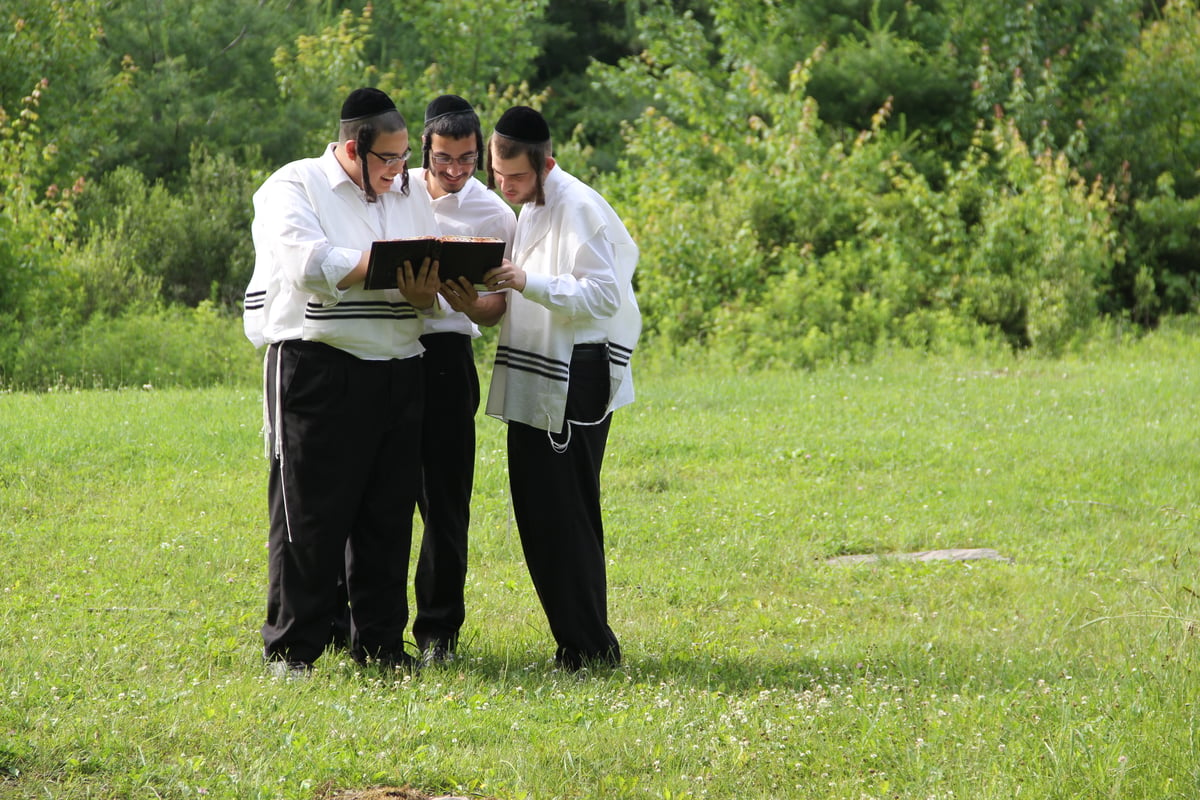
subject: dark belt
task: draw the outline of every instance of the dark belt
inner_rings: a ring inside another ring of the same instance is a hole
[[[582,344],[574,346],[572,354],[572,361],[609,361],[609,347],[608,343],[592,343],[590,344]]]
[[[418,356],[410,356],[403,358],[379,359],[362,359],[339,348],[320,341],[296,339],[277,342],[272,346],[285,345],[290,350],[309,353],[327,358],[344,360],[352,363],[376,365],[386,364],[390,362],[403,362],[420,357]]]
[[[342,359],[351,359],[356,361],[360,359],[345,351],[320,341],[296,339],[297,340],[286,340],[277,344],[284,345],[290,350],[309,353],[320,356]]]
[[[422,334],[419,338],[422,343],[431,342],[442,342],[453,343],[458,342],[462,339],[471,339],[469,334],[453,331],[440,331],[438,332],[426,333]]]

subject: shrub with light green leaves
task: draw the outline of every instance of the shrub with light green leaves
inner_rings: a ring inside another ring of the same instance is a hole
[[[627,130],[629,163],[604,184],[643,250],[637,285],[650,332],[676,347],[701,340],[750,364],[785,363],[800,365],[866,359],[885,342],[936,350],[992,340],[1058,354],[1096,323],[1098,295],[1120,257],[1112,218],[1113,196],[1100,184],[1086,185],[1061,152],[1032,152],[1015,125],[1002,118],[981,126],[962,161],[931,176],[913,162],[914,141],[889,128],[890,107],[885,105],[853,143],[836,142],[822,126],[813,100],[804,94],[812,61],[798,65],[781,88],[747,62],[727,76],[681,65],[674,47],[688,40],[686,25],[679,25],[643,55],[644,74],[658,76],[657,95],[663,102]],[[724,114],[701,114],[695,110],[704,97],[720,98]],[[618,78],[632,91],[630,64]]]
[[[261,357],[243,336],[241,320],[206,300],[194,309],[178,306],[147,309],[114,317],[97,315],[81,326],[65,325],[39,329],[23,341],[14,360],[8,383],[14,389],[40,389],[57,386],[104,389],[149,386],[162,388],[225,385],[255,385],[261,375]]]
[[[39,106],[48,82],[40,81],[11,116],[0,105],[0,385],[7,379],[16,349],[20,347],[26,326],[39,324],[38,304],[46,283],[53,279],[60,265],[74,221],[74,203],[83,183],[64,189],[49,181],[58,158],[58,149],[45,141],[39,121]]]

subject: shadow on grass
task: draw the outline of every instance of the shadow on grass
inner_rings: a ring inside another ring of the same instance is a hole
[[[463,653],[456,662],[423,671],[422,676],[432,676],[446,670],[467,673],[483,681],[527,681],[531,679],[564,680],[578,682],[595,681],[599,682],[685,685],[711,691],[741,691],[771,688],[802,690],[830,679],[830,671],[815,659],[803,658],[787,662],[760,660],[753,657],[735,657],[659,658],[627,657],[620,666],[588,668],[578,671],[561,670],[549,659],[520,658],[483,650]]]
[[[626,656],[622,665],[571,672],[557,668],[552,660],[523,653],[502,653],[483,648],[467,650],[452,664],[425,670],[421,677],[435,677],[440,670],[450,670],[485,682],[526,682],[533,680],[685,686],[704,691],[742,693],[773,689],[802,692],[816,688],[869,682],[909,688],[919,687],[959,691],[966,687],[1013,688],[1025,684],[1029,677],[999,654],[989,659],[978,659],[975,648],[968,654],[942,653],[936,656],[906,645],[874,646],[857,657],[848,660],[845,653],[824,657],[798,654],[792,657],[775,653],[743,653],[649,656],[635,652]]]

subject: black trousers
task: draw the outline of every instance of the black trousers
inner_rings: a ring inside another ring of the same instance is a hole
[[[270,519],[267,618],[262,628],[266,658],[313,663],[325,649],[338,611],[338,579],[344,566],[352,623],[351,647],[354,658],[399,659],[403,654],[403,637],[407,622],[407,567],[412,535],[412,519],[420,480],[419,452],[424,393],[420,359],[364,361],[321,343],[291,341],[270,346],[267,356],[266,400],[272,433],[269,490]]]
[[[580,358],[578,349],[571,363],[566,419],[586,421],[601,420],[595,425],[569,424],[563,433],[553,435],[521,423],[509,423],[507,436],[510,482],[514,511],[529,572],[557,645],[556,660],[567,669],[578,669],[592,663],[618,664],[621,657],[619,643],[608,623],[606,567],[600,493],[600,475],[611,419],[605,412],[609,393],[608,359]]]
[[[425,375],[425,410],[422,450],[422,491],[417,501],[425,524],[415,576],[416,615],[412,632],[421,651],[436,643],[453,651],[465,618],[464,590],[468,564],[468,533],[475,462],[475,417],[480,401],[480,388],[470,336],[457,333],[432,333],[420,338],[427,351],[421,356]]]

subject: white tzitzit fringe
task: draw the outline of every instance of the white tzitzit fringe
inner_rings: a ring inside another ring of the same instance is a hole
[[[284,512],[287,523],[288,541],[293,541],[287,503],[286,481],[284,479],[283,437],[282,394],[282,354],[283,342],[269,346],[264,358],[263,397],[263,415],[264,457],[278,459],[281,474],[280,489],[283,495]],[[270,395],[268,388],[273,380],[274,386],[274,431],[271,424]],[[275,347],[275,365],[274,376],[270,372],[270,347]],[[272,435],[274,440],[274,447],[272,452]]]
[[[557,454],[565,453],[569,446],[571,439],[571,434],[572,426],[576,425],[585,426],[594,426],[602,424],[607,415],[598,420],[590,422],[567,420],[565,425],[567,436],[566,440],[560,444],[554,440],[553,433],[548,430],[547,435],[552,447]]]

